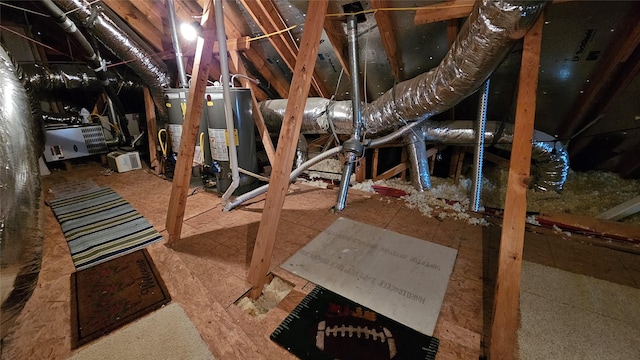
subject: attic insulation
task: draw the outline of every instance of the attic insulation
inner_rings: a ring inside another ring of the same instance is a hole
[[[635,196],[640,193],[640,180],[624,179],[615,173],[597,171],[583,172],[568,171],[565,185],[562,192],[544,192],[529,189],[527,193],[527,211],[535,213],[543,210],[568,213],[593,217]],[[417,191],[411,183],[397,178],[373,181],[369,179],[359,184],[352,180],[354,189],[373,193],[377,192],[373,186],[378,185],[400,190],[407,194],[401,197],[408,207],[418,209],[424,216],[442,219],[450,217],[467,222],[472,225],[483,225],[487,223],[471,215],[467,211],[470,198],[472,180],[463,176],[457,186],[451,178],[432,177],[433,187],[427,191]],[[482,180],[481,208],[502,208],[505,202],[508,170],[500,167],[488,167]],[[331,175],[342,170],[339,161],[335,159],[327,159],[310,168],[306,172],[311,180],[299,179],[307,185],[326,188],[328,183],[320,179],[335,179],[337,175]],[[640,213],[619,220],[622,222],[640,225]],[[536,225],[534,216],[530,216],[526,222]],[[389,201],[383,197],[380,201]],[[605,189],[616,189],[609,192]]]

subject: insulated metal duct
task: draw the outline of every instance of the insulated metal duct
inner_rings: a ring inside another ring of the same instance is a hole
[[[373,102],[363,106],[363,119],[366,132],[370,134],[387,133],[402,126],[407,122],[425,119],[449,109],[477,90],[497,67],[516,42],[520,40],[534,23],[545,6],[545,2],[519,2],[515,5],[505,1],[485,0],[477,2],[451,48],[439,66],[412,79],[401,82]],[[309,98],[303,116],[302,133],[316,132],[321,133],[327,132],[332,124],[337,133],[352,133],[351,100],[335,101],[325,99]],[[270,100],[263,102],[260,106],[269,129],[279,129],[286,105],[286,100]]]
[[[568,154],[560,142],[550,135],[534,129],[532,148],[532,165],[530,187],[544,191],[551,190],[560,191],[567,179],[569,168]],[[476,142],[473,128],[473,121],[464,121],[444,122],[426,121],[422,126],[422,136],[427,143],[434,143],[450,145],[472,145]],[[513,140],[514,124],[493,121],[486,124],[485,137],[485,142],[501,149],[510,151]]]
[[[97,77],[93,71],[89,70],[85,66],[73,64],[57,64],[48,66],[32,63],[34,64],[21,64],[24,75],[23,83],[33,91],[38,93],[49,92],[64,90],[75,90],[77,89],[99,91],[103,89],[102,81]],[[107,72],[107,77],[108,81],[116,86],[119,91],[129,91],[134,90],[141,91],[142,87],[139,83],[129,80],[120,79],[115,72]]]
[[[373,102],[363,106],[363,119],[366,132],[370,134],[385,134],[410,122],[421,121],[449,109],[477,90],[498,66],[513,46],[522,38],[537,19],[545,7],[545,2],[537,1],[515,1],[511,3],[506,1],[484,0],[476,3],[469,17],[460,31],[456,40],[440,65],[430,71],[398,84]],[[309,98],[305,107],[301,131],[305,134],[334,132],[338,134],[350,134],[352,130],[351,101],[335,101],[317,98]],[[532,170],[539,174],[536,186],[540,189],[561,189],[565,179],[568,162],[566,156],[557,157],[550,151],[536,151],[540,157],[546,155],[556,157],[548,162],[556,164],[555,158],[563,162],[556,171]],[[269,100],[259,104],[269,131],[276,132],[280,130],[287,100]],[[422,151],[418,148],[408,149],[414,152],[412,170],[420,169]],[[427,179],[421,178],[417,180],[418,188],[423,189],[420,183],[428,184]],[[539,157],[533,162],[538,166],[546,162]],[[557,142],[553,148],[563,148]],[[473,133],[471,123],[468,130]],[[549,180],[544,176],[552,176]]]
[[[130,61],[126,64],[139,75],[144,83],[150,87],[154,102],[162,118],[166,118],[162,89],[169,86],[171,82],[166,65],[155,57],[150,50],[143,49],[142,42],[136,41],[133,32],[122,22],[109,10],[98,5],[92,4],[84,0],[53,0],[57,5],[70,15],[69,17],[83,24],[91,35],[98,39],[106,48],[123,61]]]
[[[2,324],[0,334],[1,338],[5,337],[9,329],[31,295],[36,284],[39,272],[43,237],[41,203],[41,193],[38,163],[38,158],[42,152],[42,144],[38,144],[39,124],[33,118],[27,92],[19,79],[19,71],[4,48],[0,45],[0,78],[2,82],[0,89],[0,266],[3,272],[2,293],[9,296],[1,299],[2,303],[0,312]],[[7,281],[11,276],[15,274],[15,281]]]

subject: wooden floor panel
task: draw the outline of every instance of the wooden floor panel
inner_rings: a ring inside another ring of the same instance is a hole
[[[478,359],[486,346],[500,233],[499,220],[489,227],[471,226],[456,220],[426,218],[397,199],[350,190],[346,209],[338,215],[330,212],[336,198],[336,191],[295,184],[285,201],[271,267],[274,273],[296,286],[279,306],[260,319],[245,314],[233,303],[249,289],[246,276],[264,203],[263,195],[230,212],[222,212],[219,196],[199,190],[188,198],[181,241],[169,247],[164,241],[149,246],[149,251],[175,302],[179,303],[193,322],[216,359],[294,359],[290,354],[269,340],[269,335],[314,285],[277,266],[341,216],[457,249],[458,255],[434,334],[441,341],[437,359]],[[44,245],[42,269],[37,287],[2,348],[2,359],[66,359],[74,353],[70,348],[70,331],[69,276],[74,270],[63,233],[49,208],[45,212],[46,237]],[[524,256],[525,260],[636,287],[640,287],[640,269],[636,255],[582,243],[579,235],[569,236],[546,230],[526,233]],[[53,197],[47,191],[52,185],[80,179],[91,179],[101,186],[109,186],[127,200],[166,237],[165,224],[171,184],[146,170],[104,175],[99,164],[91,163],[74,167],[71,171],[55,170],[42,180],[46,199]]]

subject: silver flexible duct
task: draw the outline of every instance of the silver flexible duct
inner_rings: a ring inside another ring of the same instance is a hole
[[[162,88],[169,86],[171,82],[166,65],[155,57],[152,52],[143,48],[140,42],[134,40],[133,32],[129,29],[125,30],[126,26],[114,15],[109,10],[98,5],[92,5],[85,0],[53,0],[59,7],[69,14],[70,18],[85,25],[90,33],[96,38],[111,52],[120,59],[124,61],[129,61],[127,64],[135,73],[139,75],[144,83],[150,87],[154,102],[161,118],[166,118]]]
[[[34,63],[32,64],[22,64],[24,79],[23,83],[33,91],[40,93],[64,90],[74,90],[76,89],[100,91],[102,88],[102,81],[91,71],[87,71],[87,67],[74,64],[58,64],[46,66]],[[130,80],[122,80],[113,72],[107,72],[107,77],[108,81],[116,86],[119,91],[130,91],[132,90],[141,91],[143,86],[138,83]]]
[[[415,132],[408,132],[403,139],[404,146],[407,151],[408,159],[410,165],[410,169],[412,185],[415,189],[421,190],[427,190],[431,188],[431,181],[429,171],[429,165],[427,156],[426,144],[423,138]],[[421,174],[418,176],[412,174],[414,174]]]
[[[82,54],[86,59],[93,70],[102,74],[101,75],[102,85],[106,86],[109,85],[105,75],[106,69],[104,62],[94,50],[90,43],[85,37],[77,28],[74,22],[69,19],[65,13],[50,0],[41,0],[41,3],[51,15],[52,19],[67,33],[73,38],[81,50]]]
[[[476,3],[469,17],[451,48],[439,66],[426,73],[401,83],[388,91],[375,101],[363,107],[363,116],[366,132],[382,134],[393,130],[408,122],[424,120],[453,107],[480,87],[500,63],[516,42],[520,40],[537,19],[546,4],[540,1],[518,2],[511,3],[504,1],[484,0]],[[334,131],[339,134],[350,134],[352,130],[351,101],[334,101],[326,99],[309,98],[305,107],[301,129],[302,134],[316,134]],[[259,105],[270,131],[275,132],[279,131],[286,106],[286,100],[268,100]],[[536,186],[538,189],[549,188],[560,189],[563,183],[559,183],[563,176],[555,176],[556,172],[540,170]],[[414,177],[421,177],[413,184],[424,190],[420,183],[427,183],[421,152],[415,147],[408,150],[415,153],[412,163]],[[558,170],[569,168],[566,156],[555,157],[564,161]],[[373,140],[369,146],[382,143],[384,137]],[[545,162],[539,158],[534,163],[539,165]],[[550,150],[539,154],[555,155]],[[561,148],[560,144],[555,144],[554,148]],[[546,179],[547,174],[553,178]],[[421,171],[416,176],[415,171]],[[556,160],[549,160],[551,164]]]
[[[461,29],[456,40],[438,67],[414,78],[400,83],[365,108],[365,122],[369,133],[385,132],[398,127],[404,122],[427,118],[449,109],[477,90],[497,67],[517,41],[523,37],[536,20],[544,8],[545,2],[515,2],[485,0],[477,2],[464,25]]]
[[[406,122],[425,119],[449,109],[477,90],[501,62],[516,42],[522,38],[544,9],[545,3],[537,1],[521,2],[517,5],[504,1],[485,0],[477,2],[454,43],[439,66],[414,78],[400,83],[370,104],[363,106],[363,119],[366,131],[370,134],[390,132],[400,127]],[[339,101],[312,98],[308,100],[303,116],[302,133],[325,133],[329,128],[329,122],[333,123],[337,133],[352,133],[351,100]],[[271,100],[261,103],[261,109],[269,129],[279,129],[287,100]]]
[[[552,136],[540,131],[534,130],[532,148],[532,166],[530,187],[543,191],[551,190],[560,191],[567,179],[569,168],[568,153],[560,143]],[[450,145],[473,145],[475,141],[475,133],[473,129],[473,121],[465,121],[443,122],[426,121],[422,126],[423,137],[426,142]],[[489,144],[494,144],[498,148],[510,151],[513,140],[514,127],[512,123],[490,122],[486,123],[485,142]]]
[[[0,45],[0,78],[2,82],[0,89],[0,266],[3,270],[3,276],[16,275],[15,281],[2,281],[2,294],[9,294],[7,298],[2,298],[1,314],[2,324],[0,334],[3,339],[35,287],[39,272],[43,238],[40,183],[38,161],[43,146],[38,143],[39,125],[33,118],[27,93],[19,78],[19,69],[14,65],[5,49]],[[18,266],[18,271],[11,273]]]

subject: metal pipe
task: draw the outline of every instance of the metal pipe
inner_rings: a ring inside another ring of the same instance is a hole
[[[355,162],[359,156],[362,156],[362,147],[360,143],[362,123],[360,100],[359,71],[358,49],[357,34],[358,30],[357,25],[357,19],[355,15],[347,15],[347,31],[349,55],[349,64],[351,76],[352,108],[353,133],[349,142],[350,146],[343,146],[345,161],[337,196],[337,201],[333,211],[339,212],[343,210],[345,206],[350,179],[353,172]]]
[[[325,159],[336,155],[342,150],[342,146],[337,146],[308,160],[292,171],[289,180],[291,182],[295,180],[301,173],[309,167]],[[233,200],[225,204],[223,210],[228,212],[244,202],[262,194],[268,190],[270,184],[265,184],[265,185],[238,196]]]
[[[429,165],[426,150],[426,144],[422,136],[414,131],[410,131],[404,137],[405,148],[407,151],[410,167],[411,179],[413,187],[421,191],[427,190],[431,188],[431,181],[429,171]]]
[[[479,104],[475,129],[475,141],[474,164],[474,170],[473,187],[472,200],[470,203],[470,210],[476,212],[479,210],[482,187],[483,161],[484,157],[484,143],[487,118],[487,109],[490,83],[490,79],[487,79],[480,95]]]
[[[292,171],[289,180],[291,183],[306,169],[327,158],[334,156],[342,151],[343,146],[338,146],[321,153],[303,163],[297,168]],[[388,142],[395,140],[411,131],[415,131],[424,121],[417,121],[401,128],[390,134],[367,142],[366,146],[371,147],[380,146]],[[241,195],[237,197],[232,201],[226,204],[223,209],[225,211],[229,211],[244,202],[264,193],[268,190],[269,183],[263,186]]]
[[[220,62],[221,72],[223,76],[223,96],[226,124],[227,125],[229,149],[229,159],[232,176],[232,182],[222,197],[222,204],[227,203],[232,194],[239,186],[240,178],[239,174],[237,152],[234,133],[234,123],[229,81],[230,77],[226,41],[226,37],[224,21],[222,0],[214,0],[214,6],[217,36],[220,49]]]
[[[188,88],[189,84],[187,79],[183,55],[180,44],[177,30],[176,19],[175,5],[173,0],[167,0],[170,24],[171,36],[172,41],[176,59],[176,63],[178,74],[179,83],[179,87],[184,88]]]

